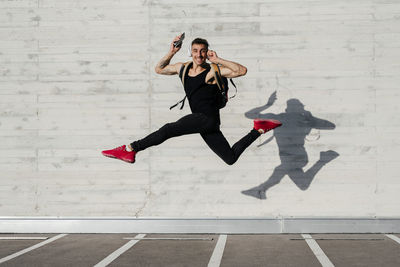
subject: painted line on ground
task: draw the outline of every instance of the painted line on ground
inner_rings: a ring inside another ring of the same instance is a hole
[[[60,234],[58,235],[53,237],[49,239],[32,246],[15,253],[0,259],[0,263],[3,263],[7,261],[17,257],[33,250],[43,246],[52,242],[67,235],[68,234]]]
[[[0,240],[44,240],[48,239],[48,237],[0,237]]]
[[[93,267],[104,267],[108,265],[117,258],[132,247],[134,245],[138,242],[146,235],[144,234],[138,234],[135,238],[137,239],[135,240],[131,240],[129,241],[124,245],[109,255]]]
[[[307,239],[320,240],[342,240],[359,241],[377,241],[386,240],[383,238],[290,238],[290,240],[303,240]]]
[[[302,236],[305,240],[308,245],[323,267],[334,267],[333,263],[332,263],[320,247],[317,242],[313,239],[311,235],[307,234],[302,234]]]
[[[212,241],[215,239],[211,238],[175,238],[169,237],[167,238],[124,238],[122,239],[131,240],[174,240],[191,241],[197,241],[195,240],[202,241]]]
[[[208,264],[208,267],[219,267],[222,259],[223,254],[227,239],[227,235],[223,234],[224,235],[220,235],[218,239],[212,255]]]
[[[386,234],[386,236],[398,243],[400,244],[400,238],[394,235],[390,234]]]

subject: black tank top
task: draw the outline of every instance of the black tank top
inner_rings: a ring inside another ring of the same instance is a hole
[[[206,70],[194,77],[188,76],[189,70],[185,77],[185,92],[188,97],[189,104],[192,112],[195,113],[201,113],[205,114],[209,116],[217,117],[219,123],[219,109],[217,103],[218,90],[218,86],[213,84],[207,84],[205,81],[206,76],[209,71],[211,67],[207,64]]]

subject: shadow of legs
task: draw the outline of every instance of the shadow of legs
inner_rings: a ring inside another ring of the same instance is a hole
[[[322,169],[322,167],[340,155],[336,152],[331,150],[323,152],[320,152],[320,159],[311,167],[305,172],[304,172],[302,168],[292,169],[293,170],[288,170],[288,174],[291,179],[296,185],[299,189],[304,190],[308,189],[311,183],[315,177],[318,172]]]
[[[260,199],[266,199],[266,191],[270,188],[277,184],[279,184],[282,179],[285,175],[286,173],[285,169],[283,165],[280,165],[276,167],[268,180],[260,185],[244,191],[242,191],[243,194],[254,197]]]
[[[320,159],[308,170],[305,173],[302,168],[295,168],[291,167],[291,164],[282,164],[275,168],[272,174],[269,179],[265,182],[257,186],[241,192],[245,195],[254,197],[260,199],[266,199],[266,191],[275,185],[279,184],[285,175],[288,174],[289,176],[296,185],[296,186],[302,190],[306,190],[308,188],[318,172],[322,169],[323,166],[339,156],[337,152],[331,150],[323,152],[320,152]]]

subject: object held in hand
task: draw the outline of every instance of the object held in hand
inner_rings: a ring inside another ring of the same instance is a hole
[[[175,41],[174,43],[174,47],[176,48],[181,46],[183,41],[185,37],[185,33],[182,33],[179,39],[180,40]]]

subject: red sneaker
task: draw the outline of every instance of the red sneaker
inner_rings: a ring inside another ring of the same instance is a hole
[[[255,119],[254,122],[254,129],[257,130],[262,130],[262,133],[265,133],[269,131],[282,125],[282,124],[280,121],[271,119]]]
[[[107,157],[116,158],[124,161],[129,163],[133,163],[135,162],[135,158],[136,152],[134,151],[127,151],[125,145],[109,150],[106,150],[102,151],[102,154]]]

